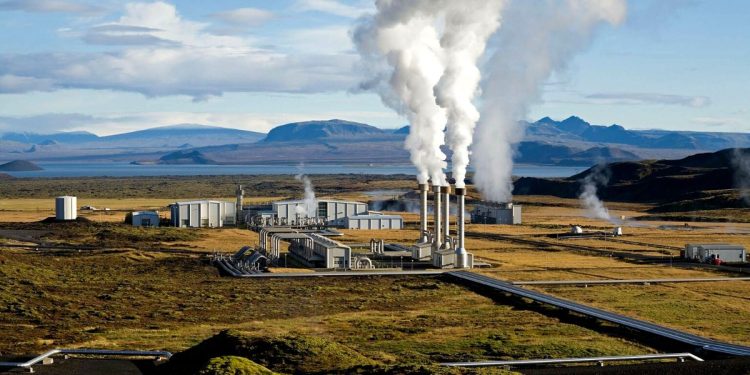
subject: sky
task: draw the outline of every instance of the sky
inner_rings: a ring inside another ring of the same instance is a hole
[[[275,126],[288,122],[337,118],[368,123],[385,129],[406,125],[406,120],[382,104],[377,94],[356,90],[365,77],[349,34],[358,19],[374,11],[373,1],[301,0],[191,0],[169,1],[0,0],[0,132],[23,131],[42,133],[83,130],[103,135],[181,123],[205,124],[265,132]],[[547,116],[560,120],[574,114],[596,124],[619,124],[631,129],[659,129],[733,132],[750,132],[750,70],[750,2],[742,0],[630,0],[627,19],[621,26],[600,28],[592,45],[546,82],[541,100],[529,109],[528,121]]]

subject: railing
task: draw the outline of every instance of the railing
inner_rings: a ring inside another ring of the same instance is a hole
[[[136,357],[154,357],[157,359],[168,359],[172,357],[172,353],[165,351],[143,351],[121,350],[80,349],[53,349],[25,362],[0,362],[0,368],[24,368],[29,370],[29,372],[33,372],[33,366],[47,359],[56,355],[83,355],[102,356],[109,357],[113,356]]]
[[[619,356],[592,357],[578,358],[548,359],[517,360],[501,361],[458,362],[441,363],[442,366],[455,367],[477,367],[500,366],[516,366],[529,365],[552,364],[585,363],[596,362],[603,366],[604,362],[621,361],[640,361],[649,360],[668,359],[675,358],[682,362],[686,359],[691,359],[696,361],[703,362],[702,358],[698,357],[691,353],[670,353],[666,354],[641,355]]]

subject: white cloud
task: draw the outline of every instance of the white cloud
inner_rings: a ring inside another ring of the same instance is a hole
[[[389,119],[393,115],[389,112],[349,111],[340,111],[334,112],[323,111],[314,113],[277,114],[208,112],[155,112],[133,113],[114,113],[91,115],[75,113],[54,113],[22,117],[0,117],[0,133],[7,132],[18,132],[27,131],[44,134],[65,131],[88,131],[101,136],[116,134],[156,127],[180,124],[195,124],[215,126],[262,132],[267,132],[274,127],[285,123],[315,120],[325,120],[335,118],[340,118],[377,125],[379,119]]]
[[[0,75],[0,93],[17,93],[33,91],[51,91],[54,85],[53,81],[49,79],[43,79],[32,77],[9,74]]]
[[[317,11],[347,18],[357,18],[372,10],[370,7],[364,6],[353,6],[345,4],[335,0],[299,0],[294,5],[294,9],[301,11]]]
[[[208,31],[210,24],[184,19],[171,4],[161,2],[125,4],[125,13],[117,21],[93,26],[82,37],[92,43],[123,45],[129,46],[118,51],[103,53],[49,53],[18,55],[0,55],[0,76],[29,78],[27,83],[14,85],[14,92],[40,90],[31,83],[45,83],[47,88],[79,88],[102,89],[138,92],[147,96],[188,95],[198,101],[227,92],[322,92],[347,89],[356,82],[353,69],[356,58],[353,54],[326,53],[319,50],[306,53],[284,53],[257,47],[253,38],[227,35],[216,35]]]
[[[244,26],[253,27],[258,26],[272,19],[275,15],[271,12],[266,10],[254,8],[239,8],[231,10],[216,13],[212,15],[213,18],[218,19],[224,22],[237,26]]]
[[[703,96],[689,96],[669,94],[651,93],[596,93],[585,96],[586,99],[592,99],[601,104],[623,104],[625,105],[640,104],[680,105],[695,108],[701,108],[710,105],[710,98]]]
[[[81,15],[101,13],[104,8],[85,3],[63,0],[7,0],[5,1],[0,1],[0,10],[13,11],[40,12],[48,13],[49,12],[66,13],[83,14]]]
[[[728,117],[713,117],[708,116],[704,117],[698,117],[691,119],[694,123],[706,126],[717,127],[738,127],[744,125],[742,121],[738,118]]]

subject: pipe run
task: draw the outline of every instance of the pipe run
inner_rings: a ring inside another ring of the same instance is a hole
[[[167,351],[143,351],[121,350],[78,349],[53,349],[42,354],[25,362],[0,362],[0,368],[4,367],[19,368],[25,368],[33,372],[32,366],[44,361],[46,359],[56,355],[84,355],[105,356],[109,357],[114,356],[137,357],[155,357],[159,359],[163,358],[168,359],[172,357],[171,353]]]
[[[465,200],[466,188],[456,188],[455,191],[457,202],[457,243],[455,252],[456,256],[456,268],[469,268],[467,252],[465,248],[465,219],[464,215],[465,211]]]
[[[442,363],[439,365],[450,367],[477,367],[500,366],[517,366],[524,365],[557,364],[596,362],[603,366],[603,362],[614,361],[638,361],[677,358],[681,363],[686,359],[691,359],[702,363],[703,359],[691,353],[684,352],[684,353],[653,354],[645,355],[616,356],[596,357],[574,358],[550,359],[513,360],[505,361],[491,361]]]

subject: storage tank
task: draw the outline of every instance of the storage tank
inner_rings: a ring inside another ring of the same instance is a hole
[[[60,221],[71,220],[77,220],[77,198],[74,196],[61,196],[56,198],[56,220]]]

